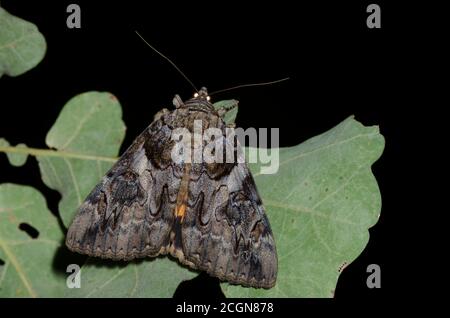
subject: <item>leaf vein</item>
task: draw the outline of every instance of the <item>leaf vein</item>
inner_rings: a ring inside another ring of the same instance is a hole
[[[319,151],[332,147],[346,143],[358,138],[365,137],[369,137],[373,136],[378,135],[378,132],[374,133],[366,134],[362,134],[356,135],[350,138],[336,142],[322,146],[306,152],[303,152],[295,156],[285,160],[285,161],[280,162],[279,167],[280,167],[292,161],[312,154]],[[261,172],[259,172],[254,174],[253,173],[253,177],[261,176]]]
[[[77,181],[76,180],[73,170],[72,165],[65,157],[64,160],[68,167],[70,175],[71,175],[72,182],[73,182],[76,193],[77,194],[78,204],[81,205],[82,201],[80,192]]]
[[[64,149],[66,149],[75,138],[77,137],[86,121],[89,120],[91,116],[100,110],[99,106],[98,108],[99,103],[98,101],[97,101],[79,122],[71,137],[67,139],[67,141],[59,148]]]
[[[113,276],[103,284],[99,287],[94,289],[89,293],[85,296],[85,298],[89,298],[91,295],[100,290],[101,290],[108,285],[113,281],[116,279],[124,272],[125,268],[125,267],[121,269]]]
[[[5,262],[5,265],[2,271],[2,276],[0,278],[0,288],[1,286],[1,285],[6,275],[6,271],[8,270],[10,262]]]
[[[31,283],[28,279],[26,275],[19,262],[12,251],[9,248],[0,236],[0,246],[3,250],[18,274],[24,286],[27,290],[29,294],[32,298],[36,298],[38,296],[37,295],[33,288]]]

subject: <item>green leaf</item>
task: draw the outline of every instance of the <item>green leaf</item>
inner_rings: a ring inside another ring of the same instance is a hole
[[[57,151],[51,155],[45,153],[37,155],[43,181],[49,187],[58,191],[62,194],[62,199],[59,205],[60,214],[65,225],[68,226],[72,220],[79,206],[92,189],[115,161],[125,134],[125,126],[121,118],[122,113],[120,104],[111,93],[89,92],[75,96],[65,105],[59,116],[47,135],[46,144]]]
[[[365,127],[351,117],[327,132],[294,147],[280,149],[280,169],[276,175],[260,175],[260,164],[249,164],[253,173],[268,214],[276,240],[279,259],[279,273],[277,285],[270,290],[246,288],[222,283],[224,294],[230,297],[332,297],[342,266],[350,263],[361,253],[368,240],[368,228],[375,224],[379,216],[381,200],[377,184],[370,168],[381,154],[384,146],[384,140],[376,127]],[[114,161],[123,135],[123,124],[120,118],[120,105],[106,93],[86,93],[75,98],[67,104],[47,137],[47,144],[57,149],[47,150],[28,148],[0,147],[0,151],[11,152],[11,148],[18,152],[25,152],[38,157],[44,182],[64,194],[59,209],[65,225],[69,224],[77,207]],[[195,274],[166,257],[126,265],[102,260],[89,260],[82,268],[82,289],[65,290],[65,296],[76,297],[131,296],[135,297],[172,296],[179,281],[191,278]],[[94,99],[100,100],[101,111],[91,109]],[[112,103],[116,112],[102,105]],[[107,128],[116,131],[108,133]]]
[[[27,146],[24,144],[19,144],[14,147],[10,147],[10,145],[6,139],[2,138],[0,138],[0,149],[8,149],[12,152],[7,152],[7,156],[11,165],[18,167],[23,165],[26,161],[28,156],[28,154],[20,152],[21,150],[25,150],[26,151]]]
[[[65,278],[55,273],[52,268],[53,258],[63,239],[63,234],[60,229],[57,220],[47,208],[44,197],[36,190],[30,187],[11,184],[0,184],[0,258],[5,262],[0,267],[0,297],[59,297],[65,288]],[[39,231],[39,236],[34,239],[18,227],[22,223],[27,223]]]
[[[63,197],[59,205],[60,213],[66,227],[70,224],[79,205],[115,161],[121,143],[124,136],[125,127],[121,119],[121,108],[115,97],[108,93],[89,92],[76,96],[66,104],[47,136],[46,144],[56,150],[28,148],[20,149],[0,144],[0,150],[8,154],[27,153],[37,157],[44,182],[50,187],[59,191]],[[85,264],[81,264],[81,288],[68,289],[64,281],[60,284],[65,288],[58,296],[75,297],[171,297],[181,281],[195,277],[195,273],[167,258],[156,258],[127,264],[123,262],[113,262],[97,259],[89,259]]]
[[[224,109],[226,112],[224,116],[223,117],[224,123],[229,124],[234,123],[237,116],[238,110],[238,101],[233,99],[234,100],[227,100],[219,101],[213,104],[214,108],[217,110]]]
[[[0,77],[4,74],[11,76],[17,76],[22,74],[33,68],[43,59],[46,51],[46,43],[44,38],[35,25],[22,19],[9,14],[7,11],[0,7]]]
[[[222,283],[222,289],[227,297],[332,297],[342,267],[351,263],[363,250],[369,239],[368,229],[377,222],[381,207],[381,197],[377,184],[370,167],[380,156],[384,147],[384,140],[377,127],[365,127],[351,117],[329,131],[294,147],[280,149],[280,165],[278,173],[274,175],[259,175],[260,165],[256,164],[249,166],[254,173],[255,180],[268,214],[277,245],[279,268],[276,287],[268,290],[248,288]]]
[[[91,298],[106,297],[172,297],[177,287],[181,281],[193,278],[198,274],[178,265],[175,261],[165,258],[147,259],[129,263],[108,261],[90,258],[88,262],[82,266],[80,272],[81,284],[80,289],[67,289],[65,297],[87,297]]]

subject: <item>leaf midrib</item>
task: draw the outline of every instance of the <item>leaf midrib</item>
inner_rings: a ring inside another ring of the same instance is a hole
[[[0,146],[0,152],[9,153],[15,153],[26,154],[35,156],[56,157],[62,157],[78,159],[87,160],[111,162],[116,162],[118,158],[117,157],[113,157],[99,156],[86,154],[67,151],[59,150],[32,148],[29,147],[23,148],[7,146],[7,147]]]
[[[115,163],[118,159],[118,157],[99,156],[80,153],[61,150],[43,149],[39,148],[23,147],[0,146],[0,152],[9,153],[15,153],[26,154],[35,156],[54,157],[61,157],[85,160],[99,161],[110,162]],[[369,137],[373,135],[377,135],[379,133],[371,133],[367,134],[362,134],[358,135],[333,143],[325,145],[322,147],[313,149],[313,150],[301,153],[284,161],[279,164],[280,167],[294,160],[311,154],[321,150],[347,142],[351,141],[357,138],[364,137]],[[261,173],[254,173],[253,176],[257,177],[261,175]],[[287,148],[279,148],[282,149],[289,149]]]

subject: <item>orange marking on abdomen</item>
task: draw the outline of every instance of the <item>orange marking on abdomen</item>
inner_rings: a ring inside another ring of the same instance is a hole
[[[180,217],[182,222],[186,213],[188,196],[189,191],[188,190],[190,178],[190,174],[191,166],[190,164],[185,164],[185,170],[182,179],[180,183],[180,187],[177,196],[175,211],[175,217]]]
[[[184,217],[186,210],[186,205],[184,204],[181,205],[176,207],[176,217],[181,217],[181,221],[182,219],[183,221]]]

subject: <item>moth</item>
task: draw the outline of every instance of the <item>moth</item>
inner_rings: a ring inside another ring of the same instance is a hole
[[[184,102],[177,94],[173,101],[175,109],[171,111],[164,109],[156,114],[154,120],[136,139],[91,192],[79,208],[66,236],[66,245],[72,251],[91,256],[117,260],[125,260],[162,255],[170,255],[183,264],[197,270],[205,271],[210,275],[231,283],[260,288],[274,287],[277,277],[277,253],[272,231],[253,178],[244,159],[231,162],[178,162],[173,160],[172,153],[175,143],[172,135],[176,129],[183,128],[194,133],[194,121],[201,121],[204,129],[217,128],[225,135],[228,125],[223,121],[224,111],[216,111],[211,103],[206,88],[202,88],[190,99]],[[239,143],[231,143],[224,138],[224,142],[237,154],[242,153]]]

